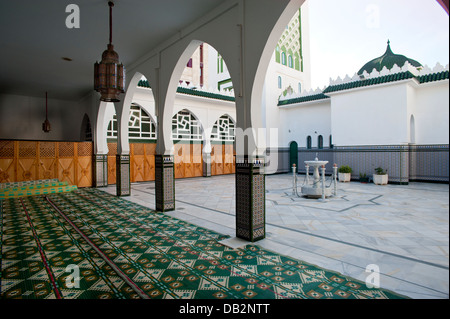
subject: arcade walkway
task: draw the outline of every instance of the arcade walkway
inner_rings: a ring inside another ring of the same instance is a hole
[[[379,266],[381,287],[414,298],[449,298],[449,186],[445,184],[417,183],[406,185],[381,185],[354,183],[338,183],[338,195],[323,202],[313,199],[300,198],[292,194],[292,176],[288,174],[266,176],[266,238],[257,242],[261,247],[356,278],[364,282],[369,273],[365,272],[367,265]],[[235,236],[235,220],[234,175],[198,178],[176,180],[176,210],[166,214],[226,235]],[[155,209],[154,182],[132,184],[131,197],[122,198]],[[247,243],[233,238],[226,243],[234,248]],[[101,189],[115,195],[115,184]],[[303,176],[299,176],[299,186],[303,181]]]

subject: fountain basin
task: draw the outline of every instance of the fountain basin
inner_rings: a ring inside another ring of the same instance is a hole
[[[312,160],[310,161],[304,161],[304,163],[310,166],[315,167],[322,167],[320,166],[325,165],[329,162],[327,161]]]
[[[302,195],[303,195],[310,198],[321,198],[322,196],[322,189],[321,187],[305,186],[301,188],[301,191]],[[332,189],[328,187],[325,187],[324,191],[325,193],[325,197],[328,197],[332,195]]]
[[[324,191],[324,196],[327,197],[332,195],[332,189],[326,187],[322,189],[321,181],[321,177],[319,171],[319,167],[326,165],[329,161],[318,160],[317,155],[315,160],[305,161],[304,162],[307,166],[312,167],[313,171],[313,184],[304,186],[301,189],[301,193],[305,196],[311,198],[318,198],[322,197]]]

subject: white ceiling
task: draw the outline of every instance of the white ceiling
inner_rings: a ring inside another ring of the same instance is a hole
[[[47,90],[50,98],[77,100],[83,97],[93,89],[93,64],[99,60],[109,41],[109,8],[107,0],[0,0],[0,92],[14,94],[44,97]],[[115,0],[113,10],[113,32],[112,41],[114,48],[125,67],[150,51],[167,38],[175,34],[226,0]],[[80,10],[80,29],[67,29],[65,22],[70,13],[66,13],[66,6],[72,3],[77,4]],[[72,58],[71,62],[63,61],[63,57]]]

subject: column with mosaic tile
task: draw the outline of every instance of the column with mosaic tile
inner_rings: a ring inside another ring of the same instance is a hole
[[[236,237],[244,239],[253,242],[265,238],[265,189],[264,158],[258,157],[253,158],[246,155],[236,158],[236,170],[235,174],[236,182]]]
[[[171,211],[175,209],[175,182],[174,161],[174,157],[170,155],[155,155],[155,182],[156,204],[156,210],[163,212],[167,211]]]
[[[116,184],[117,196],[130,196],[131,192],[130,177],[130,154],[116,154]]]
[[[211,177],[211,153],[203,152],[202,157],[203,155],[203,164],[202,162],[203,170],[203,177]]]
[[[93,156],[94,182],[94,187],[106,187],[108,184],[108,163],[107,154],[96,154]]]

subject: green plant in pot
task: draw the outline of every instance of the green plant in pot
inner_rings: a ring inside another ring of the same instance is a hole
[[[373,175],[373,180],[374,184],[381,185],[385,185],[388,183],[388,179],[387,168],[386,170],[381,167],[377,167],[376,169],[375,167],[375,172]]]
[[[365,174],[367,173],[359,173],[359,181],[362,183],[368,183],[369,179],[369,177]]]
[[[352,169],[351,167],[347,165],[343,165],[338,168],[338,178],[340,182],[350,182],[351,179]]]

